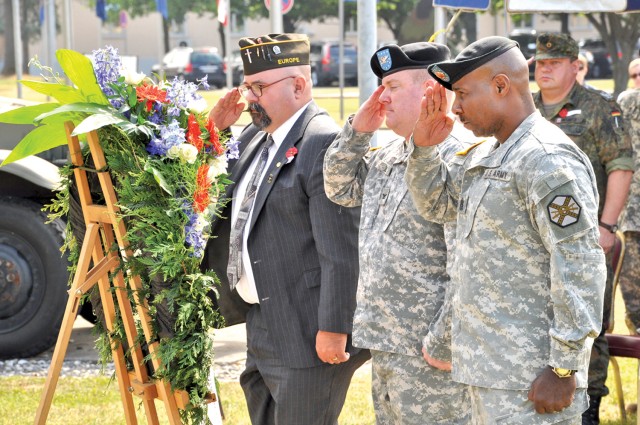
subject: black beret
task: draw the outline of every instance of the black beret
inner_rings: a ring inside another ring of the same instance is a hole
[[[450,59],[450,52],[448,47],[442,44],[427,42],[417,42],[399,46],[394,44],[385,46],[377,50],[372,57],[370,61],[371,68],[376,76],[381,79],[386,76],[399,71],[409,69],[426,69],[429,65]]]
[[[252,75],[266,70],[282,68],[288,66],[309,65],[310,44],[307,36],[303,34],[270,34],[258,37],[246,37],[239,40],[240,51],[243,62],[243,69],[244,75]]]
[[[519,46],[517,42],[504,37],[496,36],[491,36],[479,40],[471,44],[459,53],[455,60],[437,63],[429,67],[429,73],[442,85],[449,90],[452,90],[452,85],[469,73],[473,71],[512,48]]]

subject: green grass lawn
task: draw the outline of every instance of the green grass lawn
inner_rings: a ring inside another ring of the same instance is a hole
[[[124,423],[123,411],[116,383],[110,381],[109,377],[83,378],[62,377],[59,381],[48,418],[48,425],[120,425]],[[45,378],[19,377],[0,377],[0,425],[20,425],[33,423],[45,382]],[[359,370],[351,384],[346,403],[339,421],[341,425],[370,425],[375,424],[370,390],[371,380],[370,369]],[[239,384],[235,382],[222,382],[220,395],[224,412],[226,416],[225,425],[248,425],[249,421],[243,394]],[[601,424],[606,425],[622,425],[617,406],[617,396],[614,389],[612,368],[610,366],[608,384],[611,391],[610,395],[604,398],[601,408]],[[620,359],[624,395],[626,404],[635,403],[636,397],[636,384],[637,360]],[[624,316],[624,308],[618,308],[616,312],[615,333],[625,333]],[[140,406],[137,412],[139,423],[146,423],[144,409]],[[168,423],[163,413],[164,408],[161,403],[157,402],[162,425]],[[616,300],[618,306],[623,306],[622,299],[618,293]],[[628,417],[630,423],[635,423],[635,414]]]

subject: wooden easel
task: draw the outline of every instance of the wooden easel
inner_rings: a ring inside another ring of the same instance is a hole
[[[35,421],[37,425],[45,425],[78,310],[80,298],[97,283],[103,305],[106,325],[109,332],[113,331],[117,307],[124,326],[134,371],[128,371],[122,346],[111,341],[111,345],[117,381],[127,424],[137,424],[133,395],[141,397],[148,424],[159,424],[158,416],[154,401],[157,397],[164,403],[170,424],[181,424],[178,408],[185,408],[188,402],[188,394],[184,391],[172,392],[168,382],[151,380],[143,361],[144,356],[137,341],[138,333],[135,325],[133,308],[128,297],[121,262],[132,255],[128,247],[125,224],[118,216],[117,200],[111,177],[106,169],[107,165],[96,131],[89,133],[87,139],[96,170],[100,185],[106,205],[93,204],[78,138],[71,135],[75,127],[68,121],[65,126],[74,173],[86,227],[86,231],[68,301]],[[151,357],[154,370],[158,370],[161,364],[155,355],[158,345],[154,339],[146,300],[137,300],[136,310]],[[139,294],[142,288],[139,276],[127,273],[128,288],[135,294]],[[112,249],[116,241],[119,248],[117,252]],[[114,302],[112,292],[116,294],[117,306]],[[92,260],[94,266],[88,270]]]

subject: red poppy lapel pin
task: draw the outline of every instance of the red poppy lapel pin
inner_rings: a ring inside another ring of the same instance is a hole
[[[298,153],[298,149],[296,147],[292,147],[286,151],[285,156],[287,161],[286,164],[287,164],[291,163],[297,154]]]

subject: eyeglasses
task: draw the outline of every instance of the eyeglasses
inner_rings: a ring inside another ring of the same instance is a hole
[[[640,73],[634,73],[629,76],[630,79],[634,79],[640,76]]]
[[[267,84],[258,83],[248,84],[243,84],[238,87],[238,89],[241,95],[245,98],[250,90],[256,97],[262,97],[264,89],[287,79],[296,78],[296,76],[288,76],[281,79],[271,83]]]

